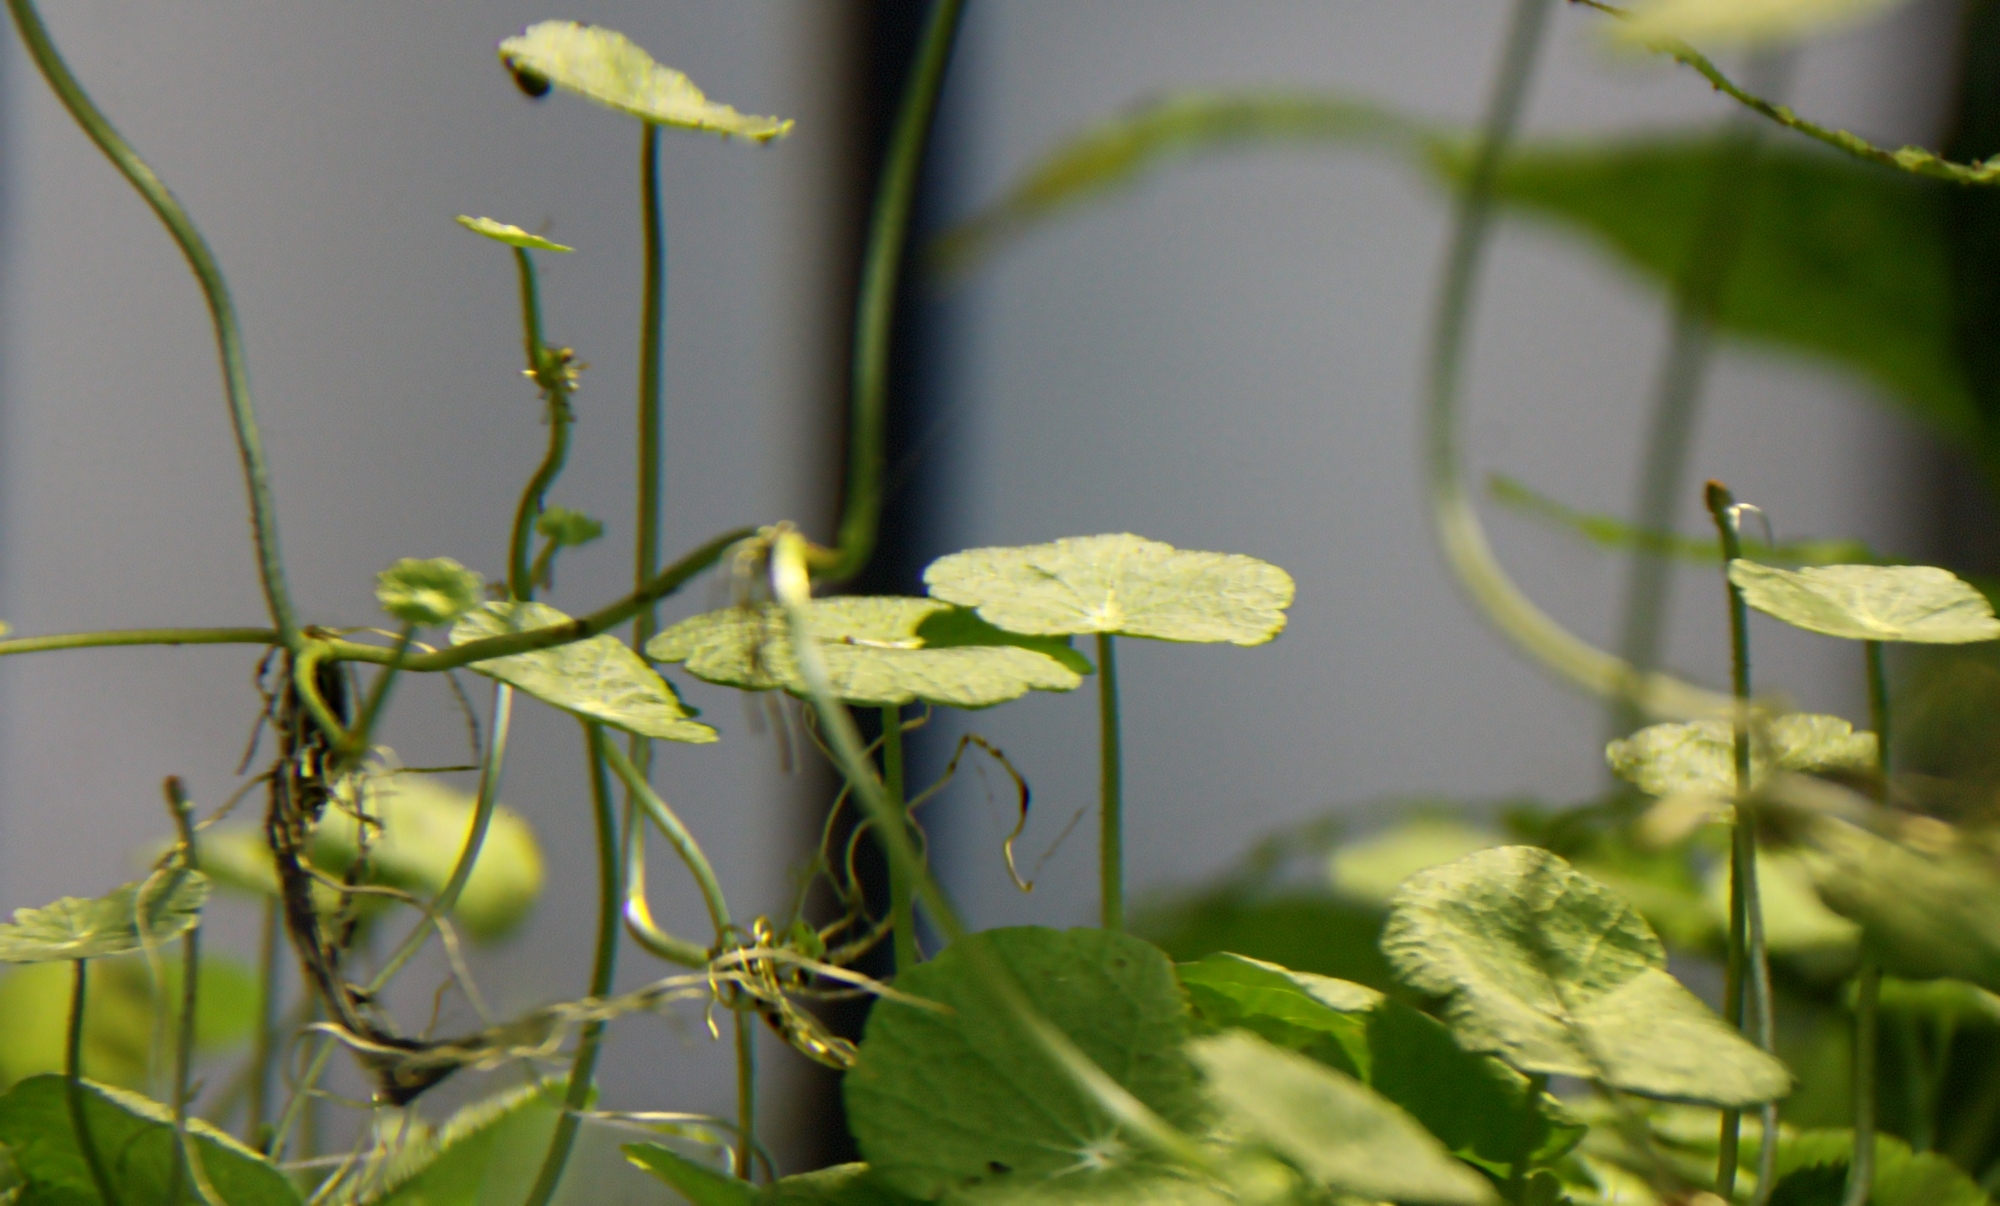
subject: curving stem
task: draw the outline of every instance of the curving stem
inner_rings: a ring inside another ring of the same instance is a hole
[[[509,594],[518,601],[532,598],[535,576],[531,571],[529,551],[535,523],[544,509],[547,492],[566,463],[574,414],[569,404],[569,368],[559,354],[551,353],[543,341],[537,283],[532,261],[525,249],[516,248],[522,305],[527,372],[537,383],[547,401],[546,421],[550,429],[548,447],[543,460],[529,480],[518,505],[509,545]]]

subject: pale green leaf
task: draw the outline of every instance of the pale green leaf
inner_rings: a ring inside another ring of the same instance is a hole
[[[533,234],[519,227],[486,217],[472,217],[461,215],[455,219],[459,224],[477,234],[516,248],[562,252],[572,252],[573,248]]]
[[[447,623],[476,607],[483,598],[483,577],[450,558],[421,560],[404,558],[377,576],[376,596],[384,612],[411,625],[433,625]]]
[[[181,961],[177,958],[158,961],[158,982],[144,957],[132,955],[92,962],[89,972],[88,1006],[82,1039],[82,1068],[88,1078],[124,1088],[142,1088],[152,1071],[152,1041],[156,1034],[175,1036],[181,998]],[[0,982],[0,1089],[34,1075],[61,1072],[65,1066],[67,1019],[74,983],[73,968],[57,963],[33,963],[6,968]],[[258,986],[255,975],[240,962],[225,955],[203,955],[199,968],[195,1035],[197,1051],[207,1053],[235,1046],[251,1036],[257,1015]]]
[[[1190,1056],[1204,1073],[1206,1091],[1232,1135],[1264,1147],[1287,1159],[1321,1187],[1371,1200],[1472,1206],[1498,1200],[1485,1180],[1450,1155],[1443,1145],[1394,1104],[1345,1074],[1238,1030],[1190,1043]]]
[[[1245,555],[1187,551],[1129,534],[1068,538],[1044,545],[975,549],[942,557],[926,568],[924,579],[933,597],[976,609],[982,618],[1003,629],[1029,634],[1072,635],[1102,633],[1189,642],[1225,642],[1248,646],[1267,643],[1281,631],[1295,590],[1291,576],[1275,565]]]
[[[1384,906],[1404,879],[1418,871],[1455,860],[1473,852],[1502,844],[1502,839],[1486,830],[1443,817],[1420,817],[1369,837],[1337,847],[1328,860],[1328,870],[1333,889],[1357,903]]]
[[[367,1206],[478,1206],[494,1200],[517,1200],[522,1187],[532,1178],[562,1110],[562,1080],[512,1088],[462,1107],[443,1127],[414,1134],[390,1134],[384,1138],[401,1141],[378,1148],[377,1165],[366,1169],[355,1184],[373,1186]],[[400,1118],[384,1122],[391,1129],[402,1126]]]
[[[1171,1124],[1184,1127],[1197,1123],[1201,1110],[1193,1069],[1183,1050],[1190,1019],[1171,965],[1160,951],[1135,938],[1115,932],[1018,927],[976,933],[897,977],[899,992],[949,1008],[946,1013],[886,998],[871,1008],[857,1062],[842,1084],[850,1127],[869,1166],[889,1187],[920,1199],[977,1186],[1002,1189],[1048,1181],[1080,1191],[1098,1175],[1155,1165],[1099,1104],[1066,1075],[989,986],[967,944],[979,943],[1018,980],[1032,1005],[1101,1069]]]
[[[1612,25],[1619,39],[1642,44],[1654,44],[1675,40],[1745,45],[1788,40],[1840,28],[1887,11],[1905,0],[1637,0],[1630,9],[1630,19]]]
[[[1495,1054],[1523,1072],[1580,1077],[1646,1096],[1738,1107],[1775,1099],[1790,1090],[1790,1077],[1784,1066],[1727,1026],[1667,972],[1664,948],[1637,912],[1615,894],[1546,850],[1515,846],[1484,851],[1413,876],[1395,895],[1382,949],[1405,981],[1420,991],[1445,999],[1445,1017],[1466,1049]]]
[[[63,898],[39,909],[16,909],[13,924],[0,924],[0,962],[20,963],[101,958],[134,952],[171,941],[195,926],[210,890],[209,880],[197,872],[168,867],[145,880],[128,883],[107,896],[96,898]]]
[[[29,1184],[30,1202],[94,1204],[100,1201],[70,1121],[63,1076],[45,1075],[25,1080],[0,1097],[0,1138]],[[113,1185],[124,1203],[166,1203],[174,1197],[178,1143],[171,1111],[163,1105],[127,1091],[85,1081],[82,1105],[93,1143],[100,1154]],[[207,1179],[227,1206],[298,1206],[300,1196],[284,1173],[234,1138],[199,1119],[190,1119],[187,1128]]]
[[[670,686],[624,643],[607,633],[560,646],[472,663],[470,668],[580,717],[644,736],[687,743],[708,743],[718,739],[714,729],[695,721]],[[514,601],[489,603],[461,618],[450,633],[454,645],[488,637],[543,628],[568,622],[570,617],[543,603]]]
[[[1607,759],[1614,772],[1654,796],[1692,795],[1720,799],[1734,798],[1737,785],[1734,757],[1734,727],[1728,720],[1707,720],[1653,725],[1607,745]],[[1875,733],[1854,730],[1848,722],[1836,717],[1805,713],[1790,713],[1767,718],[1751,727],[1751,789],[1761,786],[1775,772],[1869,771],[1875,769],[1878,759]]]
[[[963,708],[982,708],[1020,697],[1030,690],[1069,691],[1082,682],[1077,672],[1050,655],[998,633],[990,644],[971,643],[977,637],[959,625],[945,629],[947,644],[931,645],[929,626],[955,610],[933,599],[851,596],[813,601],[813,636],[819,642],[834,696],[853,705],[884,706],[918,701]],[[781,687],[802,697],[807,693],[791,647],[785,616],[775,604],[756,608],[734,607],[697,615],[670,627],[648,643],[647,653],[657,661],[684,663],[689,672],[706,681],[753,690]]]
[[[761,143],[786,135],[793,121],[746,115],[727,105],[710,101],[685,74],[657,63],[647,51],[616,31],[569,21],[543,21],[499,43],[500,59],[531,93],[538,95],[553,85],[649,123],[706,131]]]
[[[1757,860],[1758,892],[1762,909],[1766,947],[1778,955],[1841,954],[1855,949],[1861,932],[1858,925],[1828,908],[1814,888],[1812,876],[1804,860],[1793,850],[1760,849]],[[1730,912],[1730,876],[1727,861],[1719,861],[1710,869],[1705,897],[1718,932],[1725,932]]]
[[[656,1142],[624,1144],[621,1150],[630,1162],[670,1185],[694,1206],[752,1206],[758,1196],[756,1188],[751,1182],[692,1160]]]
[[[1984,595],[1949,571],[1929,566],[1836,565],[1784,570],[1740,559],[1730,563],[1729,575],[1749,606],[1797,627],[1822,634],[1856,640],[1950,644],[1982,642],[2000,638],[2000,622]]]

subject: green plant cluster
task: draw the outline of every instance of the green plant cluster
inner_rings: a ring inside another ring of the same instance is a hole
[[[1265,1204],[1984,1206],[2000,1165],[2000,839],[1988,798],[2000,777],[1950,745],[1955,733],[1992,734],[1993,666],[1975,653],[1933,663],[1908,689],[1909,723],[1893,728],[1886,644],[1973,647],[2000,640],[2000,620],[1974,582],[1837,541],[1746,543],[1743,504],[1710,482],[1713,541],[1673,533],[1657,512],[1613,521],[1499,481],[1501,499],[1653,567],[1677,557],[1718,565],[1732,626],[1732,690],[1705,691],[1652,664],[1640,591],[1625,656],[1592,648],[1542,614],[1492,557],[1458,465],[1457,374],[1489,218],[1507,204],[1579,226],[1672,285],[1685,322],[1789,343],[1867,373],[1993,465],[1979,392],[1945,330],[1928,189],[1993,183],[1993,163],[1879,149],[1742,91],[1680,37],[1771,37],[1855,11],[1857,0],[1650,0],[1629,13],[1623,36],[1683,61],[1754,113],[1864,161],[1693,140],[1588,151],[1509,149],[1551,0],[1517,0],[1490,114],[1475,140],[1343,99],[1275,93],[1177,96],[1070,141],[999,205],[941,242],[934,258],[961,271],[1063,207],[1180,155],[1251,140],[1363,142],[1410,154],[1453,190],[1457,224],[1433,336],[1430,487],[1441,544],[1469,595],[1522,650],[1615,706],[1608,767],[1630,786],[1578,809],[1517,805],[1492,829],[1445,801],[1380,834],[1336,843],[1329,828],[1271,839],[1222,884],[1126,915],[1120,641],[1263,645],[1284,629],[1295,584],[1270,562],[1115,533],[953,553],[928,566],[923,598],[826,594],[868,562],[881,512],[887,341],[916,175],[963,4],[933,3],[883,170],[857,309],[845,514],[830,546],[781,521],[727,531],[668,563],[661,558],[662,126],[767,144],[793,125],[724,106],[614,30],[547,20],[499,43],[501,65],[529,96],[572,93],[638,122],[646,208],[634,578],[628,595],[574,617],[546,603],[561,552],[601,537],[602,522],[549,501],[566,463],[580,363],[544,336],[534,257],[571,248],[492,217],[458,221],[511,254],[519,273],[525,374],[542,399],[549,444],[514,513],[506,572],[493,582],[449,558],[398,560],[376,583],[391,629],[303,627],[295,614],[228,288],[182,206],[90,101],[26,0],[7,0],[18,33],[67,110],[155,210],[193,268],[209,307],[246,481],[269,625],[0,638],[0,656],[94,646],[196,643],[261,647],[272,756],[237,796],[202,814],[175,778],[163,786],[172,834],[143,877],[106,896],[18,909],[0,944],[0,1204],[547,1205],[562,1187],[585,1123],[636,1131],[623,1155],[696,1206],[892,1206],[897,1203]],[[968,932],[927,862],[915,813],[975,750],[1027,785],[999,751],[968,736],[938,784],[909,784],[903,739],[938,706],[975,711],[1092,681],[1099,705],[1099,925]],[[800,704],[805,733],[843,779],[810,872],[835,909],[737,915],[698,838],[649,783],[655,742],[716,742],[661,669]],[[591,977],[572,998],[491,1018],[461,948],[506,937],[533,907],[544,880],[536,835],[498,796],[519,696],[578,720],[597,840],[599,902]],[[594,1077],[607,1026],[668,1009],[729,1016],[739,1099],[733,1118],[603,1108]],[[757,1136],[756,1035],[766,1027],[803,1058],[837,1069],[859,1163],[780,1176]],[[1870,726],[1787,710],[1752,691],[1749,611],[1860,647]],[[466,669],[491,681],[491,705],[466,767],[408,768],[375,739],[400,677]],[[383,992],[435,940],[479,1028],[442,1037],[391,1015]],[[201,949],[214,890],[262,903],[265,934],[254,966]],[[707,929],[661,923],[647,897],[647,854],[661,840],[701,892]],[[352,1146],[321,1151],[322,1076],[341,1057],[367,1078]],[[446,1078],[506,1067],[529,1075],[435,1122],[426,1095]],[[735,589],[730,605],[659,628],[658,602],[715,567]],[[1699,197],[1731,218],[1735,266],[1687,270],[1714,242]],[[888,909],[874,910],[856,859],[865,842],[887,855]],[[667,966],[639,990],[612,992],[625,946]],[[873,999],[859,1036],[832,1028],[822,1005],[855,994]],[[1721,971],[1718,1011],[1681,979],[1691,960]],[[1286,876],[1300,852],[1324,858],[1317,884]],[[204,1093],[192,1073],[228,1058],[236,1071]],[[886,942],[893,976],[859,969]],[[255,794],[262,821],[226,820]]]

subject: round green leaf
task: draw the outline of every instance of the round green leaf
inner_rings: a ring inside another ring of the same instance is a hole
[[[1021,927],[988,931],[965,939],[897,977],[898,991],[949,1008],[948,1013],[885,998],[874,1003],[855,1065],[843,1085],[850,1126],[871,1169],[891,1188],[922,1199],[969,1188],[1024,1188],[1053,1179],[1080,1191],[1097,1176],[1152,1164],[1141,1149],[1121,1136],[1118,1125],[1052,1061],[986,983],[967,944],[977,943],[1010,970],[1036,1008],[1112,1078],[1173,1125],[1190,1126],[1201,1113],[1193,1069],[1182,1049],[1190,1022],[1171,964],[1157,949],[1129,935],[1098,930]]]
[[[1243,555],[1181,550],[1129,534],[1070,538],[1035,546],[974,549],[940,558],[925,570],[925,581],[932,596],[977,610],[981,617],[1003,629],[1030,634],[1073,635],[1103,633],[1188,642],[1225,642],[1252,647],[1270,641],[1282,630],[1295,587],[1288,573],[1269,563]]]
[[[648,52],[616,31],[569,21],[543,21],[499,43],[500,60],[534,96],[542,94],[552,85],[650,123],[705,131],[761,143],[786,135],[794,124],[791,120],[744,115],[727,105],[709,101],[686,75],[657,63]]]
[[[1728,1027],[1666,971],[1665,950],[1640,915],[1614,893],[1544,849],[1516,846],[1485,851],[1411,877],[1396,894],[1382,942],[1385,953],[1402,978],[1417,990],[1445,999],[1445,1016],[1463,1047],[1497,1055],[1523,1072],[1581,1077],[1645,1096],[1734,1107],[1770,1101],[1789,1091],[1791,1078],[1783,1065]]]
[[[715,742],[716,730],[695,721],[668,683],[617,637],[602,634],[561,646],[472,663],[470,668],[580,717],[644,736],[687,743]],[[453,645],[493,636],[538,629],[568,622],[571,618],[549,605],[532,602],[492,602],[462,617],[450,632]]]
[[[486,217],[473,217],[461,215],[455,219],[459,224],[477,234],[516,248],[560,252],[572,252],[573,248],[533,234],[519,227]]]
[[[1662,797],[1687,794],[1726,799],[1735,797],[1734,726],[1726,720],[1711,719],[1685,723],[1667,723],[1650,726],[1607,745],[1606,758],[1614,771],[1649,794]],[[1751,789],[1761,786],[1775,771],[1805,773],[1843,770],[1870,771],[1878,762],[1876,734],[1854,730],[1846,720],[1820,714],[1791,713],[1771,717],[1752,727]]]
[[[377,598],[384,611],[396,618],[412,625],[433,625],[447,623],[478,606],[483,596],[483,577],[449,557],[424,560],[404,558],[377,576]]]
[[[1929,566],[1836,565],[1784,570],[1740,559],[1731,562],[1728,576],[1750,606],[1794,626],[1825,635],[1857,640],[1951,644],[1983,642],[2000,638],[2000,623],[1986,597],[1949,571]]]
[[[871,706],[898,705],[914,701],[965,708],[982,708],[1017,698],[1031,690],[1073,690],[1082,680],[1076,671],[1042,650],[1024,647],[1008,634],[995,633],[991,643],[977,643],[977,633],[961,624],[945,624],[940,634],[947,644],[931,644],[938,622],[956,610],[934,599],[852,596],[813,601],[813,637],[819,642],[834,694],[846,703]],[[807,693],[789,642],[788,626],[780,607],[767,605],[759,608],[732,607],[699,615],[674,625],[648,643],[647,653],[657,661],[684,663],[689,672],[707,681],[756,691],[780,687],[802,697]]]
[[[1203,1071],[1207,1093],[1231,1132],[1279,1154],[1324,1188],[1370,1200],[1476,1206],[1498,1200],[1485,1180],[1450,1155],[1440,1142],[1402,1110],[1350,1076],[1270,1044],[1243,1030],[1193,1041],[1189,1055]]]
[[[0,962],[21,963],[101,958],[158,946],[182,935],[198,922],[201,909],[210,892],[210,881],[200,873],[169,867],[144,880],[128,883],[107,896],[96,898],[64,898],[38,909],[17,909],[12,924],[0,924]]]

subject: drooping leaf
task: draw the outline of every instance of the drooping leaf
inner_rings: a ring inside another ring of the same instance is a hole
[[[1666,971],[1665,949],[1631,905],[1544,849],[1515,846],[1484,851],[1411,877],[1394,899],[1382,947],[1399,974],[1416,989],[1445,999],[1445,1015],[1463,1047],[1496,1055],[1523,1072],[1581,1077],[1646,1096],[1730,1106],[1755,1104],[1782,1096],[1791,1086],[1785,1067],[1727,1026]]]
[[[1615,772],[1654,796],[1694,795],[1726,800],[1736,795],[1733,725],[1726,720],[1707,720],[1653,725],[1607,745],[1607,760]],[[1837,717],[1804,713],[1791,713],[1770,717],[1752,726],[1751,787],[1753,791],[1777,771],[1805,773],[1839,770],[1871,771],[1878,763],[1874,733],[1854,730],[1849,723]]]
[[[554,242],[513,225],[500,222],[491,218],[460,215],[455,220],[467,229],[475,233],[510,246],[523,249],[559,252],[571,252],[575,248]]]
[[[756,1200],[758,1206],[897,1206],[915,1201],[891,1189],[872,1173],[867,1164],[858,1162],[829,1167],[806,1173],[781,1178],[759,1189]]]
[[[206,876],[172,866],[147,879],[126,884],[107,896],[88,899],[67,897],[38,909],[16,909],[12,924],[0,924],[0,962],[19,963],[101,958],[129,953],[171,942],[196,924],[211,887]]]
[[[450,558],[416,559],[404,558],[378,575],[376,593],[379,604],[389,615],[412,625],[434,625],[448,623],[479,605],[483,595],[483,577]]]
[[[1245,555],[1187,551],[1129,534],[1066,538],[1044,545],[975,549],[942,557],[925,569],[925,583],[934,597],[977,610],[982,619],[1009,631],[1043,635],[1115,634],[1187,642],[1224,642],[1249,646],[1267,643],[1282,630],[1295,587],[1288,573],[1274,565]]]
[[[543,21],[498,44],[501,61],[533,96],[543,94],[552,85],[649,123],[705,131],[761,143],[785,136],[794,124],[791,120],[745,115],[727,105],[711,101],[686,75],[657,63],[647,51],[616,31],[569,21]]]
[[[694,1206],[752,1206],[759,1196],[752,1182],[696,1162],[662,1145],[654,1143],[625,1144],[621,1149],[632,1164],[645,1170],[674,1188]]]
[[[716,730],[690,719],[691,714],[668,683],[617,637],[603,634],[561,646],[472,663],[470,668],[580,717],[648,737],[696,744],[717,741]],[[544,603],[514,601],[489,603],[458,620],[450,635],[454,645],[492,636],[538,629],[566,622],[571,618]]]
[[[515,1201],[532,1179],[560,1115],[563,1081],[552,1081],[508,1090],[463,1107],[440,1129],[403,1142],[393,1163],[362,1180],[378,1187],[368,1206],[481,1206],[490,1201]]]
[[[982,708],[1015,699],[1032,690],[1069,691],[1081,683],[1078,672],[1048,652],[1007,634],[979,642],[980,630],[960,622],[943,621],[943,644],[932,645],[933,623],[957,610],[932,599],[852,596],[813,602],[814,637],[820,644],[834,694],[847,703],[866,706],[896,705],[916,701],[963,708]],[[803,697],[807,693],[793,654],[784,614],[774,604],[759,608],[728,608],[692,617],[667,629],[648,643],[647,654],[660,662],[683,662],[690,673],[707,681],[755,691],[780,687]]]
[[[93,1206],[101,1201],[73,1131],[62,1076],[44,1075],[21,1081],[0,1098],[0,1144],[6,1145],[29,1186],[27,1200]],[[158,1103],[123,1090],[86,1081],[83,1087],[84,1112],[91,1138],[123,1203],[165,1203],[172,1197],[178,1144],[171,1111]],[[232,1137],[199,1120],[190,1120],[188,1129],[208,1180],[228,1206],[298,1206],[300,1197],[284,1173]]]
[[[1872,1206],[1989,1206],[1989,1196],[1946,1156],[1936,1152],[1913,1152],[1906,1142],[1893,1136],[1878,1134],[1873,1178],[1868,1199]],[[1782,1140],[1778,1153],[1779,1193],[1784,1193],[1788,1183],[1801,1190],[1800,1180],[1810,1183],[1812,1173],[1819,1170],[1836,1170],[1843,1181],[1854,1150],[1853,1135],[1849,1130],[1817,1129],[1797,1132]]]
[[[1498,1200],[1485,1180],[1451,1157],[1442,1144],[1402,1111],[1351,1077],[1238,1030],[1192,1041],[1189,1054],[1203,1072],[1206,1092],[1231,1131],[1280,1155],[1325,1189],[1373,1200],[1474,1206]]]
[[[1945,569],[1923,566],[1836,565],[1784,570],[1738,558],[1730,564],[1729,575],[1749,606],[1799,628],[1845,639],[1943,644],[1976,643],[2000,638],[2000,622],[1984,595]]]
[[[1176,968],[1202,1034],[1241,1028],[1287,1049],[1301,1052],[1336,1069],[1367,1079],[1367,1013],[1383,999],[1380,993],[1364,986],[1229,953],[1219,953]]]
[[[1619,38],[1638,44],[1656,44],[1667,41],[1720,42],[1744,45],[1783,41],[1832,30],[1880,14],[1905,0],[1639,0],[1630,8],[1630,19],[1611,26]]]
[[[1012,973],[1036,1009],[1113,1079],[1174,1126],[1190,1127],[1201,1114],[1194,1072],[1182,1048],[1190,1023],[1171,965],[1156,948],[1120,932],[1017,927],[974,934],[897,977],[899,992],[949,1008],[949,1014],[890,999],[878,1000],[870,1012],[857,1063],[842,1086],[851,1130],[870,1167],[890,1188],[920,1199],[974,1187],[1026,1187],[1053,1178],[1079,1192],[1098,1176],[1153,1164],[1096,1102],[1074,1086],[989,987],[966,944],[977,943]]]
[[[1502,844],[1502,839],[1489,831],[1443,817],[1419,817],[1378,834],[1337,847],[1328,861],[1329,878],[1336,891],[1358,902],[1383,908],[1404,879],[1415,872],[1461,858],[1467,854]]]
[[[1669,531],[1645,530],[1615,516],[1578,510],[1501,473],[1488,476],[1489,492],[1495,501],[1520,513],[1573,533],[1600,548],[1618,551],[1636,550],[1693,562],[1715,564],[1723,560],[1720,540],[1714,537],[1696,538]],[[1745,538],[1744,551],[1759,560],[1791,565],[1817,565],[1877,561],[1866,545],[1854,540],[1816,539],[1792,540],[1773,545]]]

